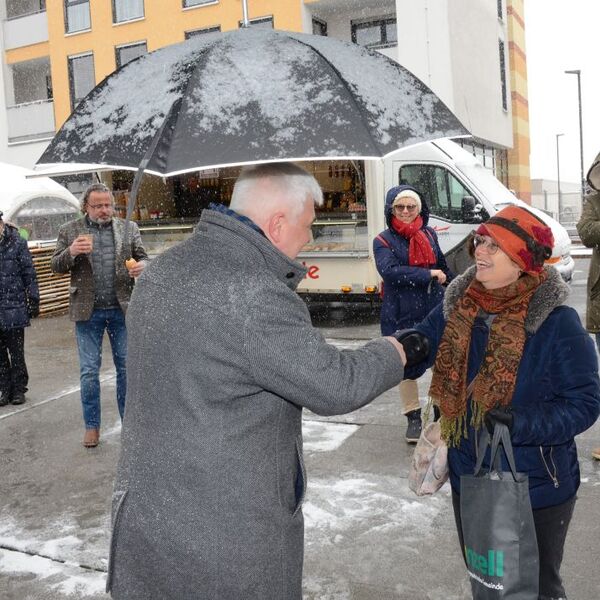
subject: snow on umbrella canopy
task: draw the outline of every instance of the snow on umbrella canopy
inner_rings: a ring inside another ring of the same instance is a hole
[[[54,163],[95,163],[117,168],[138,168],[144,159],[146,172],[166,176],[204,168],[269,161],[326,158],[379,158],[405,145],[437,138],[468,134],[460,122],[429,88],[399,64],[380,54],[357,45],[323,37],[270,30],[249,28],[223,33],[206,34],[144,55],[104,79],[77,107],[38,161],[38,166]]]

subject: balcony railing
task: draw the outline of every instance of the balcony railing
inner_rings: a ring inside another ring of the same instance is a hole
[[[8,135],[8,142],[13,143],[47,139],[52,138],[55,132],[54,110],[53,99],[48,100],[41,100],[7,107]]]
[[[7,50],[31,45],[43,42],[48,41],[48,23],[46,10],[37,12],[13,18],[3,22],[4,36],[4,45]]]

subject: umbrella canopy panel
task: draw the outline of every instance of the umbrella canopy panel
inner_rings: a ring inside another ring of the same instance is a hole
[[[268,161],[347,157],[380,158],[403,146],[438,138],[468,134],[467,130],[428,87],[392,59],[360,46],[325,37],[249,28],[225,33],[208,34],[144,55],[107,77],[76,108],[37,163],[41,165],[53,163],[94,163],[136,169],[145,156],[148,160],[146,171],[161,175],[172,175],[201,168]]]

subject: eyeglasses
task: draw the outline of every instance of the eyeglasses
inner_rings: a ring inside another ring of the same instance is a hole
[[[491,255],[495,254],[498,250],[499,246],[496,242],[481,235],[473,234],[473,244],[474,248],[481,247],[485,248],[487,252]]]
[[[395,204],[393,207],[394,210],[398,212],[404,212],[402,211],[406,210],[409,212],[413,212],[417,207],[417,205],[416,204],[410,205],[399,204]]]
[[[103,209],[101,208],[108,209],[113,208],[113,204],[111,203],[103,203],[101,204],[96,204],[94,205],[88,204],[88,208],[96,210],[97,209]]]

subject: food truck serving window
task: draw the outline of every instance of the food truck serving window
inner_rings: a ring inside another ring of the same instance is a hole
[[[315,176],[323,191],[324,202],[322,207],[316,209],[316,218],[312,230],[312,240],[302,249],[302,253],[368,252],[367,213],[365,200],[363,163],[354,161],[313,161],[300,164]]]

